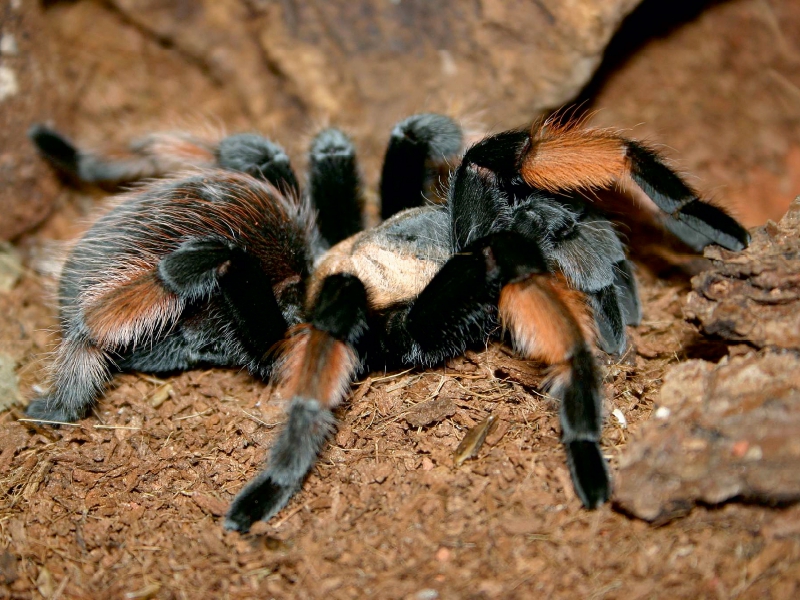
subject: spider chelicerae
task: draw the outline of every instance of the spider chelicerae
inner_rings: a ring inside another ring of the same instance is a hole
[[[133,146],[129,158],[112,159],[77,149],[59,133],[39,125],[30,134],[43,155],[60,170],[82,181],[117,184],[161,176],[120,196],[74,246],[64,266],[59,289],[62,338],[55,355],[49,392],[28,404],[27,415],[42,421],[67,422],[83,418],[116,371],[168,372],[202,365],[245,366],[258,377],[280,377],[288,402],[288,419],[270,453],[267,467],[239,492],[226,515],[225,528],[246,532],[254,521],[274,516],[298,489],[336,424],[332,411],[348,393],[348,384],[359,371],[434,365],[494,338],[506,338],[522,357],[549,364],[547,388],[560,402],[561,436],[576,494],[588,509],[608,500],[612,484],[600,447],[602,403],[594,345],[616,356],[626,349],[626,325],[639,323],[641,311],[633,269],[611,220],[590,201],[595,191],[619,186],[689,246],[699,249],[713,242],[736,251],[748,245],[748,232],[722,210],[702,200],[651,148],[607,130],[593,129],[556,119],[486,137],[464,151],[464,134],[454,119],[438,114],[416,114],[393,128],[384,161],[380,186],[382,225],[362,229],[362,191],[353,143],[340,129],[324,129],[311,142],[307,183],[302,191],[283,148],[258,134],[238,134],[214,142],[181,133],[151,135]],[[425,195],[451,167],[443,204],[425,202]]]

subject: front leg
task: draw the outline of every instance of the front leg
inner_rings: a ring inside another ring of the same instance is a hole
[[[602,421],[602,404],[596,365],[590,349],[593,338],[592,318],[583,294],[568,287],[564,278],[548,271],[545,259],[535,242],[511,231],[501,231],[476,240],[450,259],[410,305],[396,309],[385,316],[385,331],[381,345],[383,356],[399,355],[409,364],[432,364],[462,353],[467,347],[485,341],[498,327],[498,316],[504,330],[510,333],[515,349],[525,357],[550,364],[549,390],[561,403],[562,436],[576,493],[587,508],[595,508],[610,496],[610,477],[599,444]]]
[[[290,401],[288,421],[271,450],[269,467],[250,481],[234,500],[226,516],[224,528],[247,533],[254,521],[269,519],[279,511],[299,488],[335,425],[332,411],[348,392],[348,385],[360,364],[354,348],[366,329],[367,292],[360,280],[350,275],[336,274],[325,279],[316,302],[310,324],[301,327],[289,340],[281,362],[281,376]]]

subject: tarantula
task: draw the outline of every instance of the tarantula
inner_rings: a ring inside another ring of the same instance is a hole
[[[310,144],[308,186],[303,194],[282,147],[256,134],[232,135],[215,144],[182,134],[152,136],[133,148],[133,158],[113,160],[79,150],[58,133],[38,125],[30,133],[43,155],[61,170],[83,181],[116,183],[169,174],[184,166],[199,169],[152,181],[121,196],[110,211],[100,217],[71,251],[60,279],[60,313],[63,337],[56,353],[49,393],[31,402],[26,411],[34,419],[59,422],[83,418],[115,371],[132,370],[159,372],[188,369],[198,365],[245,366],[258,377],[280,377],[289,398],[288,419],[270,453],[269,465],[235,497],[223,526],[245,533],[254,521],[273,517],[299,488],[336,423],[332,411],[347,394],[349,381],[360,371],[437,364],[493,337],[509,339],[519,355],[549,364],[549,392],[559,400],[562,438],[575,491],[586,508],[595,508],[610,497],[610,474],[600,448],[602,403],[593,345],[615,355],[626,349],[625,325],[639,323],[641,312],[633,270],[612,222],[592,205],[587,192],[621,185],[662,217],[667,228],[696,250],[714,242],[735,251],[748,245],[748,233],[724,211],[705,202],[647,146],[605,130],[588,129],[552,120],[486,137],[463,152],[463,131],[451,118],[421,113],[395,125],[385,156],[380,187],[383,224],[362,231],[360,182],[353,143],[340,129],[325,129]],[[423,195],[441,170],[455,164],[443,204],[426,203]]]

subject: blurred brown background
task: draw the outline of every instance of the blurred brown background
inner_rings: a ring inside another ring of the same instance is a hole
[[[255,0],[143,0],[65,1],[5,0],[0,8],[2,35],[0,66],[0,238],[14,239],[34,228],[53,212],[61,189],[24,137],[29,124],[40,121],[55,125],[80,142],[96,147],[116,147],[149,130],[180,127],[262,131],[279,139],[299,160],[309,134],[323,122],[347,127],[357,140],[368,183],[374,184],[383,147],[392,123],[408,114],[425,110],[448,111],[473,126],[493,130],[520,125],[545,112],[574,102],[595,113],[593,124],[616,127],[665,147],[665,151],[702,191],[732,208],[749,226],[779,217],[800,186],[800,3],[783,0],[738,0],[715,2],[637,0],[513,1],[486,0],[439,4],[423,0],[370,0],[314,2]]]

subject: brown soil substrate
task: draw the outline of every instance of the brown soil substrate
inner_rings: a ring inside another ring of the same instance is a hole
[[[0,569],[5,597],[122,598],[276,597],[485,598],[543,597],[790,598],[800,584],[800,507],[773,509],[737,504],[703,507],[659,529],[606,507],[586,512],[574,495],[560,444],[557,405],[538,392],[542,371],[498,344],[430,371],[373,373],[353,385],[353,397],[338,413],[342,424],[302,490],[271,523],[258,523],[248,536],[224,532],[219,521],[233,495],[260,468],[284,411],[268,386],[239,371],[193,371],[162,380],[139,374],[120,375],[92,417],[58,431],[19,422],[16,408],[1,415],[0,456],[3,490],[0,523],[4,546]],[[636,347],[620,363],[606,365],[604,449],[613,466],[655,408],[665,369],[689,356],[713,357],[721,348],[704,340],[681,316],[688,284],[659,282],[643,271],[644,322],[632,334]],[[0,303],[4,320],[14,316],[20,327],[13,349],[24,366],[20,372],[22,390],[43,379],[42,352],[52,344],[53,315],[39,300],[47,287],[39,276],[28,274]],[[491,413],[500,419],[476,457],[455,468],[453,453],[466,432]],[[626,427],[611,413],[620,410]]]

